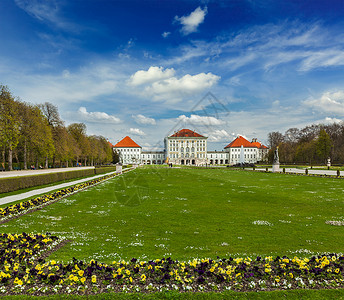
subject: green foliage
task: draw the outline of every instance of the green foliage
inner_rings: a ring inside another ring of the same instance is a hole
[[[6,147],[9,152],[8,157],[9,169],[12,170],[12,152],[17,146],[19,142],[20,132],[20,128],[19,107],[18,103],[14,98],[9,90],[7,86],[0,85],[0,140],[1,146]]]
[[[317,138],[316,145],[316,152],[319,157],[325,162],[326,158],[329,157],[331,149],[333,145],[333,143],[331,139],[327,133],[326,133],[325,129],[321,129],[319,133],[318,140]]]

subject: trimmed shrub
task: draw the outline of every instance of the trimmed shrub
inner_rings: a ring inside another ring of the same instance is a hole
[[[79,170],[62,172],[36,175],[5,178],[0,179],[0,193],[5,193],[27,188],[49,184],[54,183],[59,181],[63,181],[82,177],[91,176],[96,173],[95,169],[81,169]],[[96,174],[102,174],[101,172]],[[111,172],[110,171],[105,172]]]
[[[116,171],[116,166],[111,166],[107,167],[98,167],[94,169],[95,174],[102,174],[110,172]]]

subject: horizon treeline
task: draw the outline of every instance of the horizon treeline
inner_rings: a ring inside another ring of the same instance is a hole
[[[14,97],[8,87],[0,84],[0,152],[1,159],[0,161],[2,169],[12,170],[14,165],[19,169],[58,167],[63,167],[83,165],[97,165],[109,163],[113,161],[113,151],[106,139],[102,136],[86,135],[86,125],[83,123],[73,123],[66,127],[58,112],[58,108],[49,102],[37,105],[25,102],[17,97]]]
[[[344,160],[344,122],[323,125],[325,124],[317,124],[305,127],[301,129],[295,128],[290,128],[283,134],[279,132],[270,132],[268,135],[268,141],[270,149],[268,156],[268,161],[272,162],[275,149],[278,145],[279,159],[281,163],[289,164],[294,163],[301,164],[305,163],[310,165],[319,164],[326,164],[329,157],[332,164],[343,164]]]

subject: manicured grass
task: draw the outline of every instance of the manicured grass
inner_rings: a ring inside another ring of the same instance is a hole
[[[174,259],[188,260],[194,257],[214,257],[269,255],[309,256],[316,253],[333,252],[343,252],[344,226],[332,226],[324,223],[328,220],[343,220],[343,196],[344,181],[334,179],[223,169],[140,168],[62,200],[39,211],[27,215],[2,225],[1,231],[10,233],[31,232],[50,232],[59,236],[66,236],[74,241],[50,256],[51,259],[69,261],[73,256],[79,259],[88,260],[93,258],[108,263],[114,260],[136,258],[147,260],[170,256]]]
[[[163,292],[147,294],[132,294],[114,293],[83,296],[73,295],[35,296],[3,296],[4,299],[14,299],[18,300],[25,299],[47,299],[51,300],[60,299],[63,297],[63,299],[89,299],[93,300],[100,299],[235,299],[239,300],[246,299],[275,299],[277,300],[285,298],[293,300],[294,299],[309,299],[313,300],[334,299],[344,299],[344,289],[320,290],[304,290],[281,291],[263,292],[265,291],[255,292],[241,292],[203,293],[189,293]]]

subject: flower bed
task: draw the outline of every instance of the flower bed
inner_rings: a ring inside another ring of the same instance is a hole
[[[45,195],[26,201],[11,205],[4,208],[0,208],[0,224],[5,222],[13,218],[27,213],[33,210],[36,210],[44,206],[52,203],[63,198],[85,189],[91,186],[93,186],[118,175],[119,174],[113,173],[115,174],[108,175],[95,179],[79,184],[60,190],[50,194]],[[128,171],[131,169],[126,169],[128,170],[123,170],[123,173]]]
[[[222,291],[226,290],[249,291],[307,288],[335,288],[344,287],[344,255],[330,254],[308,258],[271,257],[241,258],[213,259],[196,259],[186,262],[181,262],[166,258],[147,261],[130,260],[105,264],[92,260],[87,263],[74,258],[70,263],[65,264],[52,260],[46,261],[39,256],[59,243],[59,238],[46,234],[29,234],[24,233],[19,234],[0,234],[0,294],[31,294],[70,293],[85,294],[115,291],[136,292],[150,292],[171,290],[180,291]]]

